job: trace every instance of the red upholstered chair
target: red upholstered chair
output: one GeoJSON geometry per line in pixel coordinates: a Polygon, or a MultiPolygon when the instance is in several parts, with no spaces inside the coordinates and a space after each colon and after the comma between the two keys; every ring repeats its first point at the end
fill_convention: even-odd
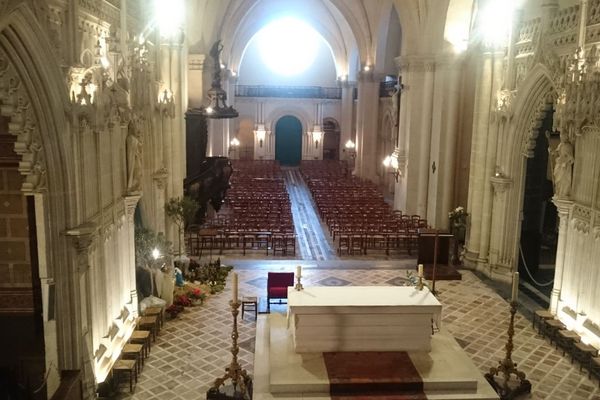
{"type": "Polygon", "coordinates": [[[294,285],[294,272],[268,272],[267,289],[267,310],[270,311],[271,299],[279,299],[280,303],[282,299],[287,299],[288,287],[294,285]]]}

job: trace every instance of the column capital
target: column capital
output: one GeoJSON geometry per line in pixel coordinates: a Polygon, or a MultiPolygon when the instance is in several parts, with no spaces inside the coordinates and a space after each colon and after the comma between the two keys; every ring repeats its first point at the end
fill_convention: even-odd
{"type": "Polygon", "coordinates": [[[188,54],[188,66],[189,70],[197,70],[202,71],[204,68],[204,63],[206,56],[203,54],[188,54]]]}
{"type": "Polygon", "coordinates": [[[504,193],[507,189],[511,187],[513,182],[512,179],[509,178],[502,175],[497,175],[499,176],[493,176],[489,179],[493,187],[495,195],[496,194],[500,194],[504,193]]]}
{"type": "Polygon", "coordinates": [[[137,204],[141,197],[140,193],[135,195],[128,195],[123,197],[123,198],[125,205],[127,217],[130,222],[133,222],[134,215],[137,204]]]}
{"type": "Polygon", "coordinates": [[[152,175],[153,179],[157,186],[160,191],[164,188],[166,182],[169,175],[167,169],[163,166],[152,175]]]}
{"type": "Polygon", "coordinates": [[[573,201],[563,199],[553,198],[552,201],[555,205],[557,209],[560,218],[562,219],[568,217],[573,207],[574,203],[573,201]]]}

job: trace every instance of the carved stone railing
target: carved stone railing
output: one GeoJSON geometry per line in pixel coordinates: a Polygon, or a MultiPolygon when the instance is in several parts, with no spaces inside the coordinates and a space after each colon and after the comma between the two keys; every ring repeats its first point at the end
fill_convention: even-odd
{"type": "Polygon", "coordinates": [[[287,98],[306,98],[329,99],[341,99],[342,89],[337,87],[303,86],[284,86],[250,85],[235,85],[235,97],[264,97],[287,98]]]}

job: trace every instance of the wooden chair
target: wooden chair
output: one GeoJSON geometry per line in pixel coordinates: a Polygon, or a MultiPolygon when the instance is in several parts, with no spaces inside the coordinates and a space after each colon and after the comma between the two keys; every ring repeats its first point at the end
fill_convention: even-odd
{"type": "Polygon", "coordinates": [[[115,362],[112,368],[113,378],[117,385],[118,385],[121,377],[127,374],[129,379],[130,393],[133,393],[134,381],[137,385],[137,365],[136,360],[130,360],[120,359],[115,362]]]}
{"type": "Polygon", "coordinates": [[[146,359],[150,353],[151,347],[151,340],[150,336],[151,332],[144,330],[134,330],[130,338],[129,342],[133,344],[140,344],[143,346],[144,356],[146,359]]]}
{"type": "Polygon", "coordinates": [[[287,299],[288,287],[294,285],[294,272],[269,272],[267,282],[267,310],[270,311],[271,299],[278,299],[280,304],[283,299],[287,299]]]}

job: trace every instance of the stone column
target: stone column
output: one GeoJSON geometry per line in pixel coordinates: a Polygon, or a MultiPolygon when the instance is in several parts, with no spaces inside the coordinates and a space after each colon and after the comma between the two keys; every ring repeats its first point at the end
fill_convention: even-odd
{"type": "MultiPolygon", "coordinates": [[[[489,264],[491,267],[503,264],[507,261],[501,259],[499,250],[503,248],[503,234],[506,224],[505,222],[507,217],[506,213],[508,208],[506,191],[512,186],[512,180],[499,173],[490,178],[494,193],[491,214],[492,212],[491,229],[489,259],[489,264]]],[[[508,273],[508,270],[504,272],[508,273]]]]}
{"type": "Polygon", "coordinates": [[[205,55],[203,54],[188,54],[188,103],[190,108],[197,108],[203,105],[205,98],[203,90],[203,74],[205,55]]]}
{"type": "Polygon", "coordinates": [[[485,169],[488,140],[488,132],[490,124],[490,111],[492,106],[491,101],[493,86],[493,61],[491,53],[483,53],[481,70],[477,85],[475,101],[476,108],[474,112],[473,125],[472,150],[471,154],[468,201],[468,211],[470,215],[470,227],[466,245],[467,252],[466,257],[467,262],[476,263],[480,255],[483,202],[486,187],[486,180],[485,169]]]}
{"type": "Polygon", "coordinates": [[[436,204],[437,210],[435,220],[435,226],[439,228],[448,228],[448,213],[454,206],[453,201],[456,178],[455,174],[456,168],[456,152],[459,133],[458,118],[459,120],[460,89],[461,77],[463,62],[460,58],[459,60],[453,60],[453,64],[448,66],[447,76],[449,83],[448,93],[446,94],[448,107],[447,112],[447,120],[443,129],[443,138],[441,141],[443,144],[440,150],[441,154],[440,165],[440,174],[436,177],[440,181],[438,186],[441,191],[441,204],[436,204]]]}
{"type": "Polygon", "coordinates": [[[356,143],[352,121],[353,119],[354,106],[353,97],[353,91],[354,85],[346,80],[341,83],[342,94],[341,92],[341,114],[340,129],[341,129],[340,136],[340,160],[346,159],[350,156],[342,154],[347,151],[344,146],[350,140],[356,143]]]}
{"type": "Polygon", "coordinates": [[[92,308],[89,303],[97,298],[94,293],[89,291],[90,286],[88,282],[90,279],[89,274],[92,261],[90,255],[97,237],[96,227],[92,225],[83,225],[64,233],[71,239],[75,256],[72,268],[68,275],[70,289],[69,293],[56,293],[63,301],[67,300],[70,304],[69,313],[61,316],[68,320],[73,331],[72,342],[65,350],[71,353],[70,360],[61,366],[65,369],[80,369],[82,373],[82,380],[83,398],[94,398],[97,371],[95,367],[93,331],[93,327],[104,315],[91,314],[92,308]]]}
{"type": "Polygon", "coordinates": [[[379,82],[375,77],[373,73],[367,72],[363,72],[359,73],[358,90],[356,146],[357,144],[356,174],[361,177],[376,182],[377,178],[376,170],[377,162],[376,158],[377,146],[378,115],[379,95],[379,82]]]}
{"type": "MultiPolygon", "coordinates": [[[[483,198],[481,217],[481,226],[480,230],[481,234],[478,262],[481,266],[488,264],[491,227],[492,203],[492,189],[488,180],[494,175],[496,167],[496,161],[498,137],[499,125],[501,121],[497,118],[491,118],[487,138],[488,142],[485,151],[485,162],[476,166],[478,168],[484,167],[483,198]]],[[[503,75],[503,53],[492,54],[493,68],[491,80],[493,99],[496,100],[496,94],[501,86],[503,75]]],[[[496,104],[494,103],[490,106],[495,108],[496,104]]]]}
{"type": "Polygon", "coordinates": [[[404,88],[400,93],[400,107],[396,151],[398,155],[398,159],[400,175],[395,184],[394,195],[394,209],[405,211],[407,210],[408,194],[407,186],[408,182],[408,172],[407,168],[408,154],[408,145],[410,141],[410,115],[409,111],[410,105],[410,99],[409,84],[411,81],[411,72],[409,68],[409,61],[397,56],[395,60],[399,70],[398,74],[401,76],[404,88]]]}
{"type": "Polygon", "coordinates": [[[423,95],[420,110],[420,129],[419,158],[419,172],[416,210],[417,214],[424,218],[427,218],[427,202],[430,172],[431,170],[430,148],[431,142],[433,110],[433,99],[435,64],[432,60],[425,60],[423,63],[423,87],[422,91],[423,95]]]}
{"type": "Polygon", "coordinates": [[[558,305],[560,300],[563,281],[563,275],[565,263],[566,248],[568,232],[568,224],[571,210],[573,206],[573,202],[566,200],[560,200],[556,198],[552,200],[557,208],[559,219],[559,227],[557,249],[555,264],[555,268],[554,285],[551,293],[550,308],[550,312],[556,315],[558,311],[558,305]]]}

